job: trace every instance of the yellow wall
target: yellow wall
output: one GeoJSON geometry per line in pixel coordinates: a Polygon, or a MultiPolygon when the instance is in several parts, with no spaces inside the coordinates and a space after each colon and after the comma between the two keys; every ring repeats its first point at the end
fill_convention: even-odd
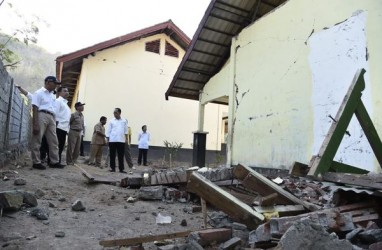
{"type": "MultiPolygon", "coordinates": [[[[132,129],[132,143],[137,145],[137,137],[142,125],[146,124],[151,135],[151,146],[164,146],[163,141],[183,143],[183,148],[191,148],[193,137],[192,132],[197,130],[198,102],[177,98],[172,98],[168,101],[165,100],[165,93],[184,54],[182,49],[166,35],[161,34],[131,42],[114,48],[98,52],[84,60],[81,74],[78,101],[86,102],[84,114],[86,126],[85,140],[90,141],[94,125],[99,121],[100,116],[105,116],[109,119],[113,119],[113,110],[117,107],[121,108],[122,112],[121,116],[128,119],[129,125],[132,129]],[[145,42],[156,40],[161,38],[161,47],[160,54],[145,51],[145,42]],[[179,58],[164,56],[165,40],[169,42],[179,50],[179,58]]],[[[220,150],[220,139],[216,135],[218,130],[220,134],[221,121],[218,121],[220,105],[209,105],[205,112],[210,115],[206,122],[205,131],[209,132],[207,139],[207,149],[220,150]]]]}
{"type": "MultiPolygon", "coordinates": [[[[358,67],[367,68],[365,95],[370,103],[367,107],[379,134],[382,135],[381,97],[382,89],[382,72],[379,65],[382,60],[382,25],[382,1],[372,0],[290,0],[282,6],[243,30],[233,41],[233,46],[238,47],[236,55],[232,55],[229,64],[220,72],[204,88],[213,93],[217,78],[228,91],[227,95],[234,95],[233,83],[237,84],[238,93],[232,100],[237,100],[238,106],[234,108],[232,154],[232,164],[244,164],[252,166],[282,168],[289,168],[294,161],[308,163],[312,155],[318,153],[317,145],[321,145],[323,139],[331,122],[327,115],[318,110],[319,105],[329,105],[334,111],[330,115],[335,116],[341,101],[358,67]],[[350,60],[335,50],[335,42],[330,45],[333,51],[327,51],[324,42],[337,41],[337,35],[346,38],[347,27],[362,25],[362,17],[366,18],[364,33],[369,58],[351,58],[354,62],[351,68],[344,68],[343,63],[350,60]],[[328,64],[335,65],[332,73],[334,81],[329,90],[320,88],[320,79],[328,79],[317,75],[330,70],[325,68],[328,64]],[[334,56],[332,61],[326,62],[316,54],[321,50],[334,56]],[[342,97],[334,99],[336,103],[329,102],[327,97],[334,93],[342,97]],[[321,135],[314,130],[318,126],[326,131],[321,135]],[[336,84],[341,87],[336,92],[336,84]],[[320,44],[320,38],[325,40],[320,44]],[[226,75],[233,74],[227,77],[220,77],[226,75]],[[342,27],[340,22],[345,22],[342,27]],[[354,23],[352,18],[355,14],[354,23]]],[[[360,167],[372,170],[379,169],[369,149],[355,147],[354,151],[365,150],[360,156],[369,164],[360,167]]],[[[335,157],[339,160],[344,159],[346,163],[357,163],[355,152],[348,149],[335,157]]],[[[354,39],[354,46],[366,52],[366,48],[362,46],[362,39],[354,39]]],[[[355,125],[349,129],[356,131],[361,129],[356,121],[352,121],[355,125]]],[[[344,138],[343,144],[349,143],[350,138],[344,138]]],[[[354,54],[349,47],[349,58],[354,54]]],[[[221,87],[215,90],[220,96],[221,87]]],[[[369,144],[363,140],[362,145],[369,144]]]]}

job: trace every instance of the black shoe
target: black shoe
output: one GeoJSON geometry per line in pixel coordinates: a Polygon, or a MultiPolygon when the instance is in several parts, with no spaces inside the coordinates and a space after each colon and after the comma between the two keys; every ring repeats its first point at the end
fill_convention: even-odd
{"type": "Polygon", "coordinates": [[[127,175],[127,172],[123,170],[118,172],[122,173],[126,173],[127,175]]]}
{"type": "Polygon", "coordinates": [[[33,168],[41,170],[45,170],[46,168],[47,167],[40,163],[38,164],[33,164],[32,167],[33,168]]]}
{"type": "Polygon", "coordinates": [[[50,168],[60,168],[61,169],[65,167],[66,166],[60,163],[55,163],[57,164],[50,164],[50,168]]]}
{"type": "Polygon", "coordinates": [[[148,166],[148,164],[144,164],[144,166],[148,166]]]}
{"type": "Polygon", "coordinates": [[[108,170],[111,172],[115,172],[115,169],[110,169],[112,170],[108,170]]]}

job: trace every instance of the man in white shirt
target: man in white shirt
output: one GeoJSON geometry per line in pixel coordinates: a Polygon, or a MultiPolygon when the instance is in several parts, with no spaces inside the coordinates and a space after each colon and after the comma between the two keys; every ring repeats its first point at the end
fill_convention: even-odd
{"type": "Polygon", "coordinates": [[[147,159],[147,155],[149,147],[150,135],[149,131],[148,133],[147,131],[147,127],[148,126],[144,125],[142,127],[142,132],[139,133],[138,138],[138,146],[139,152],[138,161],[138,165],[141,165],[143,158],[143,164],[144,166],[148,166],[147,159]]]}
{"type": "Polygon", "coordinates": [[[33,163],[33,168],[42,170],[47,168],[41,163],[40,153],[40,149],[42,138],[45,134],[49,147],[50,167],[57,168],[62,168],[65,166],[59,163],[58,150],[58,142],[56,132],[55,107],[55,96],[53,93],[56,87],[56,85],[61,83],[53,76],[49,76],[45,78],[44,88],[43,87],[35,92],[32,97],[33,119],[32,125],[33,127],[33,132],[31,144],[31,155],[33,163]]]}
{"type": "Polygon", "coordinates": [[[110,122],[107,130],[106,137],[109,143],[110,164],[111,172],[115,172],[116,167],[115,162],[116,152],[118,156],[119,170],[122,173],[127,173],[124,170],[124,157],[125,143],[127,139],[128,131],[128,124],[127,119],[121,118],[121,108],[115,108],[114,113],[114,118],[110,122]]]}
{"type": "Polygon", "coordinates": [[[56,107],[56,124],[57,122],[56,132],[58,141],[59,155],[59,161],[61,164],[61,157],[66,141],[66,137],[69,130],[69,124],[71,113],[71,111],[68,105],[68,101],[67,99],[69,96],[69,92],[67,88],[65,87],[59,87],[57,90],[57,98],[55,104],[56,104],[55,109],[56,107]]]}

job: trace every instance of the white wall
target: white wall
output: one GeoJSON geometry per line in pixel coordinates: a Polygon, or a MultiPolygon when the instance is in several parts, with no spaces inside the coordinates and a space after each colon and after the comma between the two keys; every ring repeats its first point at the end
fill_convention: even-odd
{"type": "MultiPolygon", "coordinates": [[[[382,135],[382,116],[378,115],[382,112],[382,72],[379,65],[382,60],[382,14],[382,1],[368,0],[361,1],[357,0],[289,0],[283,5],[246,28],[233,40],[230,60],[224,69],[207,84],[209,92],[213,92],[216,79],[224,86],[228,86],[228,94],[235,105],[230,114],[234,133],[232,144],[232,164],[242,164],[262,167],[289,168],[296,160],[307,164],[312,156],[316,154],[331,123],[328,113],[335,117],[339,106],[358,68],[362,67],[366,68],[366,89],[363,94],[363,100],[378,132],[382,135]],[[366,50],[369,56],[366,60],[366,50]]],[[[348,129],[352,137],[345,137],[335,160],[372,170],[380,171],[379,165],[373,157],[357,122],[352,121],[348,129]]],[[[217,93],[221,93],[221,88],[216,88],[217,93]]]]}
{"type": "MultiPolygon", "coordinates": [[[[132,140],[133,145],[137,143],[137,137],[142,125],[147,124],[152,139],[151,146],[164,146],[163,141],[183,143],[183,148],[191,148],[193,137],[192,132],[197,130],[198,102],[177,98],[172,98],[168,101],[165,100],[165,93],[185,52],[177,44],[164,34],[160,34],[101,51],[84,60],[80,80],[80,88],[78,100],[86,103],[84,113],[87,129],[84,140],[90,141],[93,127],[102,115],[113,119],[113,110],[117,107],[122,109],[122,117],[127,118],[133,133],[132,140]],[[145,42],[156,40],[161,38],[161,50],[160,54],[145,51],[145,42]],[[165,40],[169,42],[179,50],[179,58],[164,56],[164,48],[165,40]]],[[[212,105],[207,108],[206,113],[214,113],[208,119],[205,127],[210,133],[207,138],[207,149],[219,150],[221,145],[217,143],[216,130],[220,131],[221,122],[217,123],[218,105],[212,105]]]]}

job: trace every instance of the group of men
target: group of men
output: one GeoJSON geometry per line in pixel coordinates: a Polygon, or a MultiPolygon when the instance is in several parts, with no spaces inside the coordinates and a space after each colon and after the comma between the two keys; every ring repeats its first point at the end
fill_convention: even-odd
{"type": "Polygon", "coordinates": [[[70,164],[74,164],[80,153],[81,133],[84,128],[84,119],[82,113],[84,104],[78,102],[75,104],[76,112],[71,114],[67,99],[69,96],[68,88],[61,86],[60,82],[53,76],[47,76],[44,81],[44,86],[36,91],[32,94],[26,91],[19,86],[16,87],[32,101],[32,114],[33,112],[32,125],[31,154],[33,164],[33,168],[42,170],[46,168],[41,159],[41,149],[43,138],[45,138],[48,148],[48,163],[51,168],[64,168],[65,164],[62,164],[61,157],[66,141],[66,137],[68,134],[68,143],[66,155],[66,164],[70,164]]]}
{"type": "MultiPolygon", "coordinates": [[[[84,128],[84,117],[82,113],[84,109],[84,103],[79,102],[75,103],[76,112],[72,113],[68,105],[68,101],[69,93],[67,88],[62,86],[55,76],[47,76],[44,81],[44,86],[36,91],[32,94],[23,89],[20,85],[16,87],[31,100],[33,117],[32,120],[32,126],[31,155],[33,163],[33,168],[42,170],[46,168],[41,159],[42,153],[46,151],[48,155],[48,163],[51,168],[65,168],[61,156],[65,146],[67,135],[68,137],[66,156],[66,165],[74,165],[79,157],[80,153],[84,128]]],[[[118,164],[119,172],[126,173],[124,166],[124,158],[127,161],[129,168],[134,168],[130,152],[131,136],[131,130],[128,126],[128,120],[121,117],[121,108],[115,108],[113,113],[114,117],[110,122],[106,133],[104,126],[108,120],[104,115],[94,127],[89,160],[89,165],[101,166],[102,150],[104,145],[109,145],[109,152],[107,162],[110,158],[110,171],[115,173],[116,167],[116,163],[115,158],[118,157],[118,164]]],[[[150,135],[147,131],[147,127],[145,124],[138,136],[138,146],[139,150],[138,165],[142,164],[147,166],[147,154],[149,146],[150,135]]]]}
{"type": "MultiPolygon", "coordinates": [[[[126,173],[124,166],[124,159],[130,168],[134,168],[134,164],[133,164],[130,151],[131,137],[131,130],[126,119],[121,117],[121,108],[115,108],[113,113],[114,117],[109,123],[106,133],[104,126],[107,121],[107,117],[102,116],[99,121],[94,127],[93,135],[92,137],[89,161],[88,165],[93,165],[101,167],[102,153],[102,149],[104,145],[108,144],[109,148],[109,151],[106,163],[110,160],[110,172],[116,172],[116,163],[115,158],[118,157],[118,168],[120,173],[126,173]]],[[[138,149],[139,147],[138,165],[141,165],[142,159],[145,166],[147,166],[147,153],[149,146],[150,135],[147,131],[147,126],[144,125],[141,132],[138,137],[138,149]]]]}

